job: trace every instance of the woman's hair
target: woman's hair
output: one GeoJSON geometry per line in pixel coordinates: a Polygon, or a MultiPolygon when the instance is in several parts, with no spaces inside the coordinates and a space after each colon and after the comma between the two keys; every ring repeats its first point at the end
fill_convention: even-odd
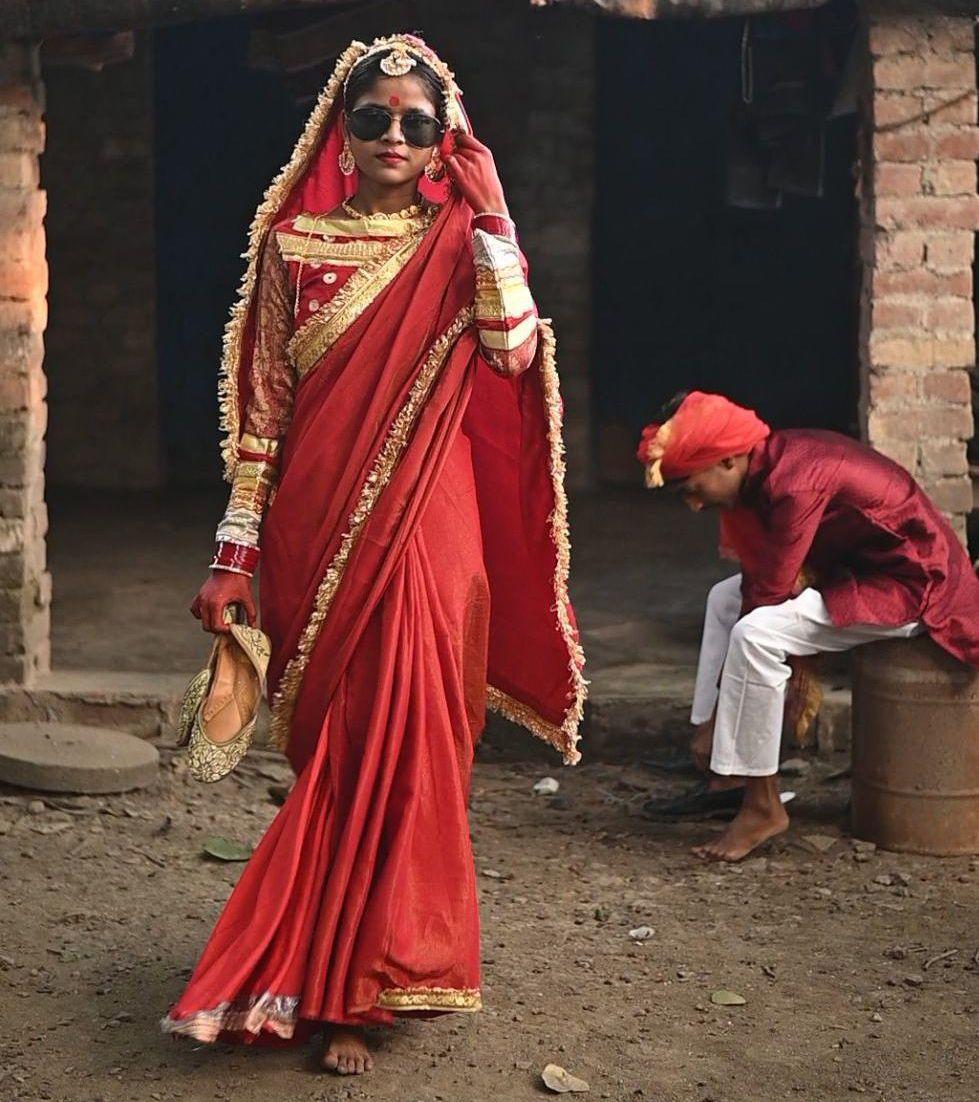
{"type": "MultiPolygon", "coordinates": [[[[349,109],[381,79],[386,79],[387,75],[381,69],[381,61],[390,54],[391,49],[370,56],[353,67],[345,85],[343,98],[344,108],[349,109]]],[[[444,125],[446,121],[444,100],[445,90],[440,79],[432,68],[421,59],[417,59],[417,63],[412,67],[407,75],[418,77],[433,101],[438,118],[444,125]]]]}

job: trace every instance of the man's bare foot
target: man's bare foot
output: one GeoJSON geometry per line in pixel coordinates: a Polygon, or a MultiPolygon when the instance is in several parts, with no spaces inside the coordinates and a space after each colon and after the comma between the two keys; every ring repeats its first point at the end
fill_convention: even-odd
{"type": "Polygon", "coordinates": [[[341,1075],[360,1075],[373,1069],[373,1060],[367,1047],[364,1031],[360,1028],[340,1026],[331,1028],[322,1056],[321,1067],[341,1075]]]}
{"type": "Polygon", "coordinates": [[[745,787],[745,795],[740,811],[728,827],[716,841],[694,848],[693,853],[704,860],[734,862],[741,860],[765,842],[788,829],[789,819],[780,800],[777,776],[748,778],[745,787]]]}

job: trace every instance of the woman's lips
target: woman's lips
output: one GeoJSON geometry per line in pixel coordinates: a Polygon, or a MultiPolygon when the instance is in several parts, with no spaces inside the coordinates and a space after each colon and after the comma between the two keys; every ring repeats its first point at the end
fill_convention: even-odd
{"type": "Polygon", "coordinates": [[[408,160],[404,156],[391,152],[377,154],[377,158],[387,164],[396,165],[408,160]]]}

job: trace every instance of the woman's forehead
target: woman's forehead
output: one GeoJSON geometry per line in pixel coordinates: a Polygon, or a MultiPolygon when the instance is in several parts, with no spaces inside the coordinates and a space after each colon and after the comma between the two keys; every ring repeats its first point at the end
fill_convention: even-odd
{"type": "Polygon", "coordinates": [[[371,87],[358,97],[353,106],[373,105],[410,110],[424,110],[431,113],[433,106],[432,98],[425,85],[416,77],[407,74],[399,77],[385,77],[377,79],[371,87]]]}

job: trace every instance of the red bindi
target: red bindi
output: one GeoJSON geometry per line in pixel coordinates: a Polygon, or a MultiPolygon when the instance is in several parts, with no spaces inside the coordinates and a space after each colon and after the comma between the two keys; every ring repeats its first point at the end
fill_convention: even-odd
{"type": "Polygon", "coordinates": [[[398,96],[392,95],[389,99],[389,106],[395,107],[400,105],[400,100],[398,96]]]}

